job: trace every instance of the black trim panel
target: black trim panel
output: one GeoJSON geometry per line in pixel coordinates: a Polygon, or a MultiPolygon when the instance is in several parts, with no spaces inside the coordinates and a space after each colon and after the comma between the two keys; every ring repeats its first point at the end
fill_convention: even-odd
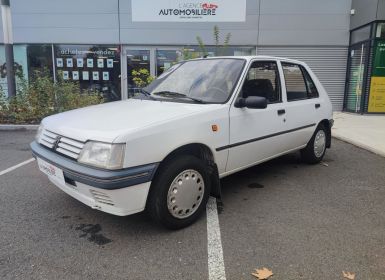
{"type": "Polygon", "coordinates": [[[217,148],[216,147],[216,151],[220,151],[238,146],[254,142],[265,139],[277,136],[288,133],[303,129],[315,126],[316,124],[314,123],[309,125],[308,125],[280,132],[271,134],[256,138],[247,140],[245,141],[239,142],[225,146],[217,148]]]}
{"type": "Polygon", "coordinates": [[[92,186],[96,188],[107,189],[118,189],[127,187],[151,181],[159,164],[155,163],[123,169],[115,170],[110,170],[91,167],[80,164],[78,162],[60,155],[46,148],[34,141],[30,145],[34,157],[40,158],[54,165],[63,170],[64,176],[65,178],[92,186]]]}

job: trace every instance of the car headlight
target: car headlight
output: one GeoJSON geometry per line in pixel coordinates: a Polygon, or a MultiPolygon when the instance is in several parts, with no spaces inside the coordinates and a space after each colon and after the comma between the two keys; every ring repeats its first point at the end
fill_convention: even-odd
{"type": "Polygon", "coordinates": [[[39,142],[39,140],[42,133],[44,129],[43,125],[40,125],[37,130],[37,132],[35,136],[35,138],[36,142],[40,143],[39,142]]]}
{"type": "Polygon", "coordinates": [[[84,146],[80,155],[77,161],[85,164],[107,169],[119,169],[123,167],[124,153],[125,144],[114,144],[104,143],[100,142],[88,141],[84,146]]]}

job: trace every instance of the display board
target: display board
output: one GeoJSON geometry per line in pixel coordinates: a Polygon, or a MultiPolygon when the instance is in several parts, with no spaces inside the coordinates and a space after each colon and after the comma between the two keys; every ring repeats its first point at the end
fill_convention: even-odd
{"type": "Polygon", "coordinates": [[[133,22],[244,22],[246,15],[246,0],[239,0],[235,1],[231,0],[218,0],[206,2],[197,0],[159,0],[155,1],[151,0],[131,0],[131,13],[133,22]]]}
{"type": "Polygon", "coordinates": [[[375,50],[374,57],[372,75],[371,80],[368,109],[368,112],[377,113],[385,113],[385,40],[376,41],[374,46],[375,50]]]}
{"type": "Polygon", "coordinates": [[[98,46],[76,45],[59,45],[55,47],[55,66],[57,78],[60,79],[78,82],[82,89],[89,90],[95,89],[103,93],[106,100],[108,101],[121,100],[120,87],[120,54],[117,46],[98,46]]]}

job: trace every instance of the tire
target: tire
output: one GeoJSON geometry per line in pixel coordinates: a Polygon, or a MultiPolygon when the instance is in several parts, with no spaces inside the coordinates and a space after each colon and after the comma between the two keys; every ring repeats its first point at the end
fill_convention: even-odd
{"type": "Polygon", "coordinates": [[[177,157],[170,160],[161,166],[151,186],[149,197],[147,203],[147,210],[153,220],[169,229],[178,229],[186,227],[195,222],[201,215],[205,209],[210,192],[211,185],[207,165],[201,160],[193,156],[186,155],[177,157]]]}
{"type": "Polygon", "coordinates": [[[304,162],[311,164],[315,164],[320,162],[323,158],[325,154],[326,150],[327,134],[328,136],[327,131],[324,125],[323,124],[319,124],[317,128],[312,137],[305,148],[301,150],[301,157],[304,162]]]}

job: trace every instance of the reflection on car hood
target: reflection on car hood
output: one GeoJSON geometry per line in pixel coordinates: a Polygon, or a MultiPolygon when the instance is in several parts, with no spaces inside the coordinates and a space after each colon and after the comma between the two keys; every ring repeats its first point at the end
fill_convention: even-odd
{"type": "Polygon", "coordinates": [[[213,107],[222,106],[213,104],[196,104],[158,101],[134,99],[128,99],[130,100],[112,102],[74,110],[47,117],[42,121],[45,128],[61,135],[83,141],[92,140],[109,142],[113,142],[118,136],[138,130],[148,126],[159,125],[167,121],[183,116],[197,113],[201,111],[209,110],[213,107]]]}

